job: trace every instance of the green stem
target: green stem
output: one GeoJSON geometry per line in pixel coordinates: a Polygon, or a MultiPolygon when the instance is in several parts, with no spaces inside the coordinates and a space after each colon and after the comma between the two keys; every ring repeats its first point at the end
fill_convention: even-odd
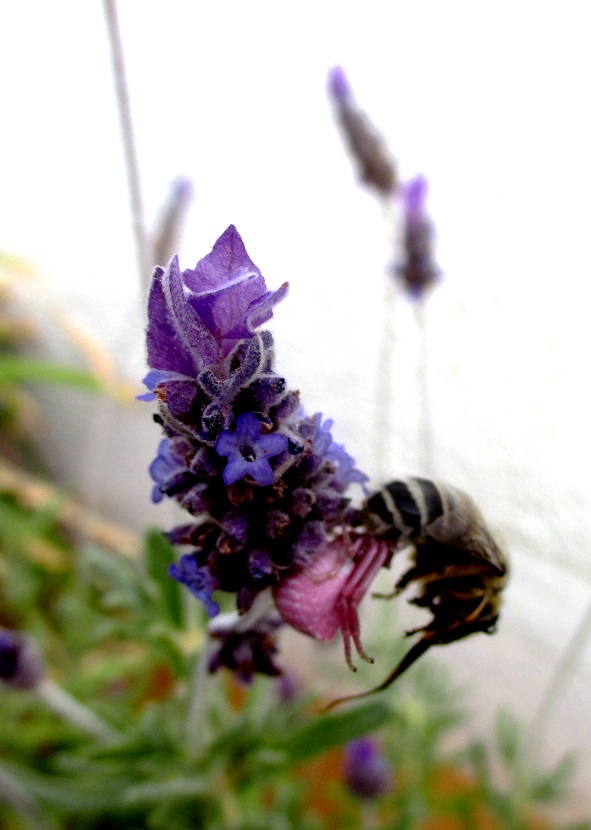
{"type": "Polygon", "coordinates": [[[118,736],[117,732],[109,725],[104,722],[90,709],[75,699],[64,690],[46,678],[35,687],[35,691],[47,706],[66,720],[72,723],[87,733],[101,740],[109,740],[118,736]]]}
{"type": "Polygon", "coordinates": [[[187,717],[187,726],[186,730],[188,750],[191,756],[198,755],[207,740],[207,728],[208,694],[210,683],[210,676],[208,670],[211,649],[208,642],[204,642],[196,658],[191,683],[191,691],[190,702],[187,717]]]}

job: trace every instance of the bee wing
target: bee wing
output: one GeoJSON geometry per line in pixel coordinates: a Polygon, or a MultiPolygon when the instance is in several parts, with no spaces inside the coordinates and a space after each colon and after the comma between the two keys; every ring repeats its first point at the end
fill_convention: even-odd
{"type": "Polygon", "coordinates": [[[507,569],[505,559],[501,551],[485,527],[483,519],[473,504],[469,503],[460,510],[456,509],[436,519],[425,528],[425,534],[436,541],[445,546],[468,554],[491,565],[500,574],[504,574],[507,569]]]}

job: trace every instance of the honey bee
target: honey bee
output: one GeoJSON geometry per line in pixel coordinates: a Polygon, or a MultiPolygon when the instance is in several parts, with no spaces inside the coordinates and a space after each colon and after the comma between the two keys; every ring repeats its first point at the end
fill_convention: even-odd
{"type": "Polygon", "coordinates": [[[504,554],[492,537],[478,508],[466,494],[448,485],[421,478],[407,478],[393,481],[367,499],[360,513],[360,518],[371,533],[399,550],[408,543],[413,548],[412,565],[398,581],[391,594],[373,596],[396,597],[413,584],[419,591],[410,602],[431,612],[433,617],[425,626],[409,631],[407,635],[418,634],[422,635],[382,683],[372,690],[333,701],[329,708],[343,701],[362,697],[385,689],[432,646],[450,643],[476,632],[493,633],[499,616],[501,593],[507,581],[508,567],[504,554]]]}

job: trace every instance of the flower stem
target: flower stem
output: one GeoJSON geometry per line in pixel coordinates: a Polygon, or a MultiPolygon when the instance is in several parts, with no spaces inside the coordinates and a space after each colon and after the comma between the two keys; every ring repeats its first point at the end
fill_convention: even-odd
{"type": "Polygon", "coordinates": [[[420,418],[419,433],[419,469],[422,474],[432,476],[434,472],[433,466],[431,404],[429,392],[428,373],[428,345],[425,302],[424,298],[419,298],[415,303],[415,312],[420,340],[420,349],[418,357],[417,370],[419,393],[420,418]]]}
{"type": "Polygon", "coordinates": [[[151,257],[144,223],[143,204],[141,193],[139,167],[134,137],[134,133],[124,60],[124,55],[115,0],[103,0],[104,9],[111,51],[113,69],[128,179],[128,183],[137,260],[140,278],[140,287],[144,290],[151,273],[151,257]]]}
{"type": "Polygon", "coordinates": [[[200,748],[204,745],[206,738],[205,732],[207,725],[208,697],[209,681],[208,665],[210,654],[210,646],[206,640],[202,645],[199,653],[196,658],[191,683],[191,695],[187,718],[187,727],[186,731],[188,748],[191,755],[197,754],[200,748]]]}
{"type": "Polygon", "coordinates": [[[100,719],[94,712],[71,696],[64,690],[55,684],[51,680],[45,679],[36,686],[35,690],[39,697],[55,712],[87,733],[101,740],[112,739],[119,734],[109,725],[100,719]]]}
{"type": "MultiPolygon", "coordinates": [[[[378,370],[375,409],[375,472],[377,481],[382,483],[388,480],[390,459],[391,412],[392,408],[393,358],[395,343],[395,315],[397,292],[392,277],[388,272],[383,281],[382,317],[378,357],[378,370]]],[[[386,256],[391,257],[396,248],[395,215],[394,204],[389,200],[382,200],[382,207],[386,231],[386,256]]]]}

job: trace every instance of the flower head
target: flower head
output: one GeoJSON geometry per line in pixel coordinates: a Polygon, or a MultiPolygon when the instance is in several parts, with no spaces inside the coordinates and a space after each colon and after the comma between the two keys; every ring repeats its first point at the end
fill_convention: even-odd
{"type": "Polygon", "coordinates": [[[329,70],[328,85],[329,94],[335,105],[336,113],[343,136],[364,183],[372,187],[385,197],[391,196],[397,191],[398,179],[396,165],[383,140],[379,135],[363,111],[359,109],[355,101],[348,81],[343,69],[338,66],[329,70]]]}
{"type": "MultiPolygon", "coordinates": [[[[333,536],[342,534],[352,510],[346,491],[351,484],[364,482],[366,477],[355,468],[353,459],[332,439],[332,422],[305,413],[296,391],[289,390],[285,379],[275,371],[272,335],[256,328],[270,318],[273,306],[286,294],[287,286],[269,292],[258,268],[252,263],[235,228],[231,225],[195,269],[181,273],[175,257],[166,269],[156,268],[150,295],[147,338],[149,371],[145,382],[152,393],[141,397],[157,401],[156,419],[165,433],[149,471],[155,483],[151,497],[157,502],[168,495],[189,512],[189,521],[168,533],[172,543],[191,547],[170,570],[171,576],[186,586],[213,617],[220,609],[211,596],[216,591],[234,593],[238,612],[247,612],[260,594],[307,565],[333,536]]],[[[253,670],[274,673],[270,628],[258,626],[249,633],[228,634],[215,659],[221,665],[231,665],[245,677],[253,670]]]]}

